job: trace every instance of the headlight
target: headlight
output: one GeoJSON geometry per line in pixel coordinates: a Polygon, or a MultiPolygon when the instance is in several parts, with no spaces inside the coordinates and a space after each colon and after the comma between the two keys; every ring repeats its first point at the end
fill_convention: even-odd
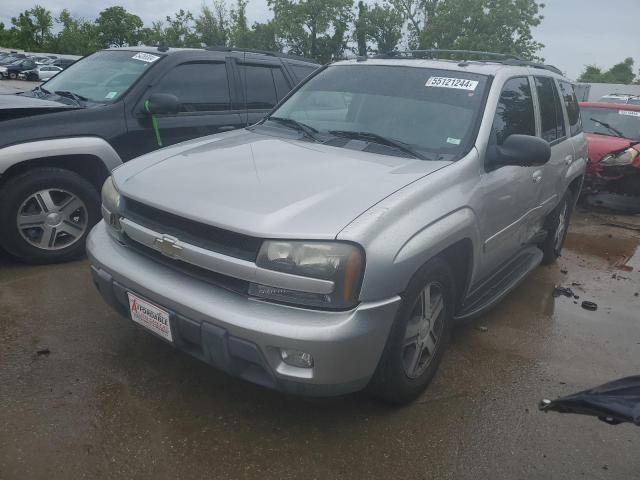
{"type": "Polygon", "coordinates": [[[102,200],[102,213],[106,223],[119,230],[120,228],[119,217],[117,213],[119,209],[120,201],[120,195],[114,184],[111,175],[103,185],[101,194],[102,200]]]}
{"type": "Polygon", "coordinates": [[[263,243],[255,263],[261,268],[334,282],[335,287],[331,293],[323,294],[278,288],[252,283],[249,289],[251,295],[283,302],[325,308],[345,309],[356,306],[364,270],[364,253],[360,247],[345,242],[303,241],[280,241],[270,240],[263,243]]]}
{"type": "Polygon", "coordinates": [[[610,154],[603,157],[599,164],[603,166],[621,166],[628,165],[632,164],[639,154],[639,152],[633,148],[628,148],[628,149],[618,153],[614,154],[610,154]]]}

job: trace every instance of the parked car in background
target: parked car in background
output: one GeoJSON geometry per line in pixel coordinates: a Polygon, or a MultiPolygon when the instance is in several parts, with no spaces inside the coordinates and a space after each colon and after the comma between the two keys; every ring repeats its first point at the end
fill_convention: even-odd
{"type": "Polygon", "coordinates": [[[170,344],[232,374],[264,386],[302,395],[338,395],[366,388],[389,402],[404,403],[416,398],[430,383],[444,354],[455,322],[474,317],[497,303],[541,263],[553,263],[561,253],[574,202],[580,193],[588,152],[572,84],[557,69],[498,54],[485,54],[487,61],[471,60],[474,54],[459,52],[465,62],[433,59],[440,51],[425,51],[334,63],[316,72],[259,124],[242,130],[197,139],[144,156],[114,171],[103,187],[102,220],[86,240],[94,281],[105,299],[116,310],[170,344]]]}
{"type": "Polygon", "coordinates": [[[57,66],[63,69],[67,68],[76,62],[76,60],[64,58],[58,58],[49,63],[49,65],[57,66]]]}
{"type": "Polygon", "coordinates": [[[640,196],[640,105],[628,103],[622,104],[595,102],[580,102],[580,108],[588,143],[589,155],[589,164],[587,170],[587,180],[586,185],[589,190],[604,190],[616,193],[622,193],[640,196]]]}
{"type": "Polygon", "coordinates": [[[4,66],[15,62],[27,58],[26,55],[22,54],[13,54],[9,55],[4,57],[5,58],[0,59],[0,66],[4,66]]]}
{"type": "Polygon", "coordinates": [[[43,64],[32,70],[24,71],[20,73],[18,77],[21,79],[32,81],[45,81],[51,78],[63,70],[61,67],[51,65],[43,64]]]}
{"type": "Polygon", "coordinates": [[[100,217],[99,190],[112,169],[133,158],[156,149],[198,137],[245,127],[258,121],[302,79],[319,66],[315,63],[295,57],[277,54],[220,50],[138,47],[99,51],[82,59],[32,91],[21,94],[0,96],[0,245],[15,256],[30,262],[55,262],[67,260],[83,254],[86,234],[100,217]]]}
{"type": "Polygon", "coordinates": [[[606,95],[599,99],[599,102],[603,103],[626,104],[640,105],[640,95],[628,94],[623,94],[616,93],[612,94],[606,95]]]}
{"type": "Polygon", "coordinates": [[[16,79],[18,78],[18,74],[24,71],[31,70],[37,66],[34,60],[28,58],[16,60],[12,63],[0,67],[0,75],[5,78],[16,79]]]}
{"type": "Polygon", "coordinates": [[[37,65],[42,65],[50,63],[53,59],[51,57],[47,56],[34,56],[30,58],[35,61],[37,65]]]}

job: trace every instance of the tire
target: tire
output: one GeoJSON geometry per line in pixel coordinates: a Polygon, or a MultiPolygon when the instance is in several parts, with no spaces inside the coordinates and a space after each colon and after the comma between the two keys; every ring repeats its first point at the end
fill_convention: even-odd
{"type": "Polygon", "coordinates": [[[86,237],[92,227],[99,219],[99,207],[100,201],[98,193],[92,184],[74,172],[57,168],[35,168],[9,179],[0,189],[0,245],[9,253],[27,263],[40,264],[59,263],[79,257],[84,253],[86,237]]]}
{"type": "Polygon", "coordinates": [[[10,72],[8,75],[9,78],[13,80],[17,79],[17,73],[13,72],[10,72]]]}
{"type": "Polygon", "coordinates": [[[539,246],[543,253],[542,265],[547,265],[554,264],[561,253],[566,237],[571,216],[574,204],[572,192],[568,189],[561,201],[558,205],[551,213],[545,222],[545,226],[548,233],[544,241],[539,246]]]}
{"type": "Polygon", "coordinates": [[[455,297],[455,285],[453,272],[447,263],[438,257],[424,264],[414,276],[402,297],[402,302],[392,327],[380,361],[368,388],[369,392],[383,401],[394,404],[406,404],[417,398],[429,385],[437,370],[449,342],[453,325],[453,317],[455,297]],[[420,316],[423,293],[429,287],[432,308],[437,308],[437,293],[442,297],[442,307],[440,316],[436,316],[435,322],[430,322],[428,334],[424,335],[424,328],[418,326],[415,321],[420,316]],[[415,332],[417,340],[422,337],[423,347],[422,356],[418,356],[417,364],[414,360],[418,348],[414,348],[412,339],[415,332]],[[417,369],[412,369],[411,365],[417,365],[417,369]],[[429,356],[422,358],[425,354],[429,356]]]}

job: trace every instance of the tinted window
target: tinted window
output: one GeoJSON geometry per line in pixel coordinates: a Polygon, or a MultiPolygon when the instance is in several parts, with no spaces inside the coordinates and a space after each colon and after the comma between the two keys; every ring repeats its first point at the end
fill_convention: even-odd
{"type": "Polygon", "coordinates": [[[573,86],[567,82],[561,81],[559,83],[561,94],[567,111],[571,136],[575,135],[582,131],[582,127],[578,102],[574,92],[573,86]]]}
{"type": "Polygon", "coordinates": [[[246,98],[247,104],[246,108],[251,109],[271,109],[277,102],[277,96],[273,77],[271,71],[273,69],[267,66],[247,65],[240,65],[240,69],[241,77],[244,81],[246,88],[246,98]]]}
{"type": "Polygon", "coordinates": [[[315,71],[319,66],[306,65],[296,64],[289,64],[292,71],[295,77],[296,77],[299,83],[301,81],[315,71]]]}
{"type": "Polygon", "coordinates": [[[276,89],[277,96],[278,102],[288,93],[290,89],[288,81],[286,80],[282,71],[280,68],[273,68],[272,71],[274,81],[276,89]]]}
{"type": "Polygon", "coordinates": [[[191,64],[183,64],[176,67],[163,77],[154,89],[154,92],[175,94],[181,103],[181,111],[185,112],[202,111],[218,111],[230,109],[230,97],[226,66],[222,63],[193,63],[191,64]]]}
{"type": "Polygon", "coordinates": [[[549,77],[535,77],[536,86],[540,104],[542,127],[542,138],[551,143],[565,135],[563,116],[561,107],[553,79],[549,77]]]}
{"type": "Polygon", "coordinates": [[[535,121],[534,108],[532,94],[529,82],[525,76],[511,79],[506,82],[500,97],[497,107],[493,125],[493,134],[495,135],[497,144],[501,145],[507,137],[513,134],[518,134],[535,136],[535,121]]]}

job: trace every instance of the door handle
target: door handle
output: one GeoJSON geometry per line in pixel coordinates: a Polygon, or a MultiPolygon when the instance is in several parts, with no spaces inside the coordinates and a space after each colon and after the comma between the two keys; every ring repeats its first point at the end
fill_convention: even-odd
{"type": "Polygon", "coordinates": [[[228,125],[226,126],[222,126],[217,129],[221,132],[223,132],[230,131],[236,129],[236,127],[232,125],[228,125]]]}
{"type": "Polygon", "coordinates": [[[564,160],[567,165],[571,165],[571,164],[573,161],[573,156],[571,155],[567,155],[564,160]]]}
{"type": "Polygon", "coordinates": [[[533,183],[539,183],[542,179],[543,178],[542,173],[541,171],[537,171],[532,174],[532,179],[533,183]]]}

